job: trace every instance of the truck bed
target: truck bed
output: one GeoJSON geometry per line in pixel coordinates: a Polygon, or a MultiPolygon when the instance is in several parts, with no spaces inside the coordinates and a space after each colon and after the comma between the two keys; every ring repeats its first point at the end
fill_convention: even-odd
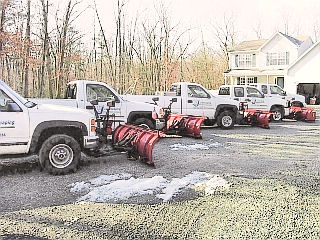
{"type": "Polygon", "coordinates": [[[29,100],[35,103],[40,104],[48,104],[59,105],[73,107],[77,107],[77,101],[74,99],[58,99],[40,98],[30,98],[29,100]]]}

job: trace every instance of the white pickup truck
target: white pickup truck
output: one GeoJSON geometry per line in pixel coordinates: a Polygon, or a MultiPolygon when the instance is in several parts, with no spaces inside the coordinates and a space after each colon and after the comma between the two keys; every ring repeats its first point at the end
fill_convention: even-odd
{"type": "Polygon", "coordinates": [[[272,97],[281,98],[285,100],[290,101],[291,106],[306,107],[305,96],[296,94],[287,93],[279,86],[275,84],[250,84],[250,86],[254,86],[255,87],[260,91],[267,97],[272,97]]]}
{"type": "Polygon", "coordinates": [[[236,101],[211,95],[208,90],[201,85],[196,83],[186,82],[173,83],[169,92],[164,93],[164,96],[146,95],[123,95],[124,99],[150,103],[154,102],[156,100],[158,106],[165,108],[169,105],[172,98],[176,98],[178,100],[172,103],[171,110],[173,114],[186,114],[190,115],[203,116],[208,117],[204,124],[211,125],[216,124],[224,129],[228,129],[233,127],[235,123],[240,121],[241,117],[239,114],[238,107],[239,103],[236,101]]]}
{"type": "Polygon", "coordinates": [[[133,101],[129,101],[122,98],[112,87],[105,83],[101,82],[85,80],[78,80],[67,83],[67,86],[64,99],[31,99],[33,102],[38,103],[52,104],[57,105],[70,106],[83,109],[90,109],[93,113],[93,107],[90,101],[94,100],[98,100],[99,103],[97,107],[99,114],[105,114],[106,106],[105,102],[112,100],[115,102],[115,106],[110,108],[110,115],[114,116],[115,120],[131,123],[138,125],[144,125],[153,129],[163,129],[163,123],[159,119],[160,109],[157,105],[133,101]]]}
{"type": "Polygon", "coordinates": [[[247,103],[248,108],[251,109],[261,110],[265,110],[269,111],[273,113],[272,120],[276,121],[280,121],[285,116],[289,116],[290,103],[287,99],[267,97],[256,88],[252,86],[242,85],[222,85],[219,89],[218,95],[225,98],[247,103]]]}
{"type": "Polygon", "coordinates": [[[0,83],[0,157],[18,157],[22,155],[34,154],[38,154],[41,166],[50,173],[55,174],[64,174],[77,169],[80,161],[81,151],[97,148],[99,138],[96,134],[95,130],[96,124],[94,115],[88,111],[71,107],[67,107],[54,105],[36,104],[25,99],[15,92],[1,80],[0,83]]]}

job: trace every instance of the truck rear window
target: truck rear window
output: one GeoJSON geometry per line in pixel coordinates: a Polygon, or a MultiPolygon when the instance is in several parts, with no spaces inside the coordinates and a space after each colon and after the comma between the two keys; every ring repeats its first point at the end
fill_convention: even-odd
{"type": "Polygon", "coordinates": [[[244,88],[242,87],[235,87],[234,89],[234,93],[235,97],[244,97],[244,88]]]}
{"type": "Polygon", "coordinates": [[[230,95],[230,87],[220,87],[219,92],[218,96],[219,95],[230,95]]]}

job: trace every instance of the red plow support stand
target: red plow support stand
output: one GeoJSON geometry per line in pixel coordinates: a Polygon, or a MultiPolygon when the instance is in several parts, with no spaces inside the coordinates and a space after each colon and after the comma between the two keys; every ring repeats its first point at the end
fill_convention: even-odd
{"type": "Polygon", "coordinates": [[[271,112],[267,111],[258,110],[254,109],[245,109],[244,112],[244,118],[245,122],[252,125],[253,126],[257,126],[263,128],[268,129],[270,128],[269,126],[270,118],[272,114],[271,112]]]}
{"type": "Polygon", "coordinates": [[[296,120],[300,120],[304,121],[309,122],[315,121],[316,117],[316,113],[313,108],[304,107],[300,107],[292,106],[290,108],[290,117],[296,120]]]}
{"type": "Polygon", "coordinates": [[[164,137],[165,135],[164,133],[154,130],[147,129],[137,126],[124,124],[119,126],[114,130],[113,139],[113,144],[115,149],[121,151],[126,151],[131,156],[136,158],[140,158],[144,160],[149,164],[153,164],[152,155],[152,151],[155,144],[160,137],[164,137]]]}
{"type": "Polygon", "coordinates": [[[197,138],[202,138],[201,131],[201,126],[204,121],[206,117],[195,116],[179,114],[170,114],[167,119],[166,123],[166,127],[162,130],[167,134],[173,134],[192,137],[197,138]]]}

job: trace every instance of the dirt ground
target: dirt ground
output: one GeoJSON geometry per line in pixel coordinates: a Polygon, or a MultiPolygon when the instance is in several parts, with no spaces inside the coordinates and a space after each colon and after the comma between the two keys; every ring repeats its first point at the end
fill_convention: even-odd
{"type": "MultiPolygon", "coordinates": [[[[202,129],[203,139],[179,138],[171,138],[161,139],[156,145],[153,152],[156,167],[148,166],[141,162],[128,160],[124,154],[96,159],[86,158],[85,163],[77,173],[61,176],[52,176],[36,168],[25,173],[7,174],[0,177],[0,235],[6,233],[1,226],[5,226],[8,221],[17,221],[38,222],[39,218],[16,211],[26,210],[43,214],[53,208],[66,210],[67,204],[74,204],[80,195],[70,192],[69,184],[87,180],[102,175],[109,175],[119,173],[128,173],[137,178],[158,176],[162,176],[168,179],[182,177],[194,171],[201,171],[221,176],[227,179],[235,185],[234,193],[235,199],[244,193],[236,192],[239,186],[243,186],[242,190],[247,188],[249,192],[253,190],[273,200],[274,188],[278,189],[279,193],[287,194],[287,189],[295,189],[294,193],[299,192],[300,197],[320,198],[320,150],[319,146],[320,134],[320,108],[317,108],[317,119],[315,123],[299,122],[288,120],[278,123],[270,123],[270,130],[246,126],[237,126],[233,129],[228,131],[213,127],[206,127],[202,129]],[[175,150],[176,143],[186,147],[199,144],[209,147],[205,150],[175,150]]],[[[121,208],[121,213],[133,208],[139,213],[140,208],[157,208],[187,205],[194,200],[197,204],[209,201],[201,192],[191,189],[183,191],[172,199],[170,203],[164,205],[156,196],[148,195],[136,197],[123,201],[108,201],[107,208],[121,208]]],[[[206,233],[203,226],[196,226],[187,233],[191,236],[180,235],[173,230],[169,235],[153,235],[160,237],[157,239],[193,239],[214,236],[212,232],[206,233]]],[[[98,235],[97,239],[111,236],[112,239],[150,239],[153,230],[136,238],[114,230],[107,230],[102,226],[106,234],[98,235]]],[[[315,214],[314,219],[320,220],[318,205],[312,205],[314,208],[309,215],[315,214]]],[[[315,223],[312,227],[316,234],[320,234],[320,225],[315,223]]],[[[317,235],[301,235],[301,239],[313,239],[317,235]]],[[[266,235],[249,235],[254,239],[263,239],[266,235]]],[[[24,230],[18,229],[7,232],[25,234],[24,230]]],[[[134,224],[135,227],[125,230],[134,232],[140,227],[134,224]]],[[[102,207],[99,205],[88,205],[94,209],[102,207]]],[[[216,239],[224,239],[224,231],[216,239]]],[[[37,234],[33,236],[45,236],[49,239],[49,235],[37,234]]],[[[273,207],[277,208],[281,205],[278,201],[273,207]]],[[[228,239],[237,239],[227,233],[228,239]]],[[[3,239],[10,239],[10,235],[4,235],[3,239]]],[[[78,239],[84,239],[89,236],[85,235],[78,239]]],[[[251,204],[255,204],[257,200],[252,200],[251,204]]],[[[281,201],[287,201],[285,196],[281,201]]],[[[226,206],[233,206],[229,202],[226,206]]],[[[27,162],[33,162],[30,158],[27,162]]],[[[60,216],[63,222],[64,217],[60,216]]],[[[188,214],[184,214],[186,219],[188,214]]],[[[49,221],[51,227],[53,223],[49,221]]],[[[210,206],[214,206],[213,202],[210,206]]],[[[88,224],[87,228],[91,228],[88,224]]]]}

